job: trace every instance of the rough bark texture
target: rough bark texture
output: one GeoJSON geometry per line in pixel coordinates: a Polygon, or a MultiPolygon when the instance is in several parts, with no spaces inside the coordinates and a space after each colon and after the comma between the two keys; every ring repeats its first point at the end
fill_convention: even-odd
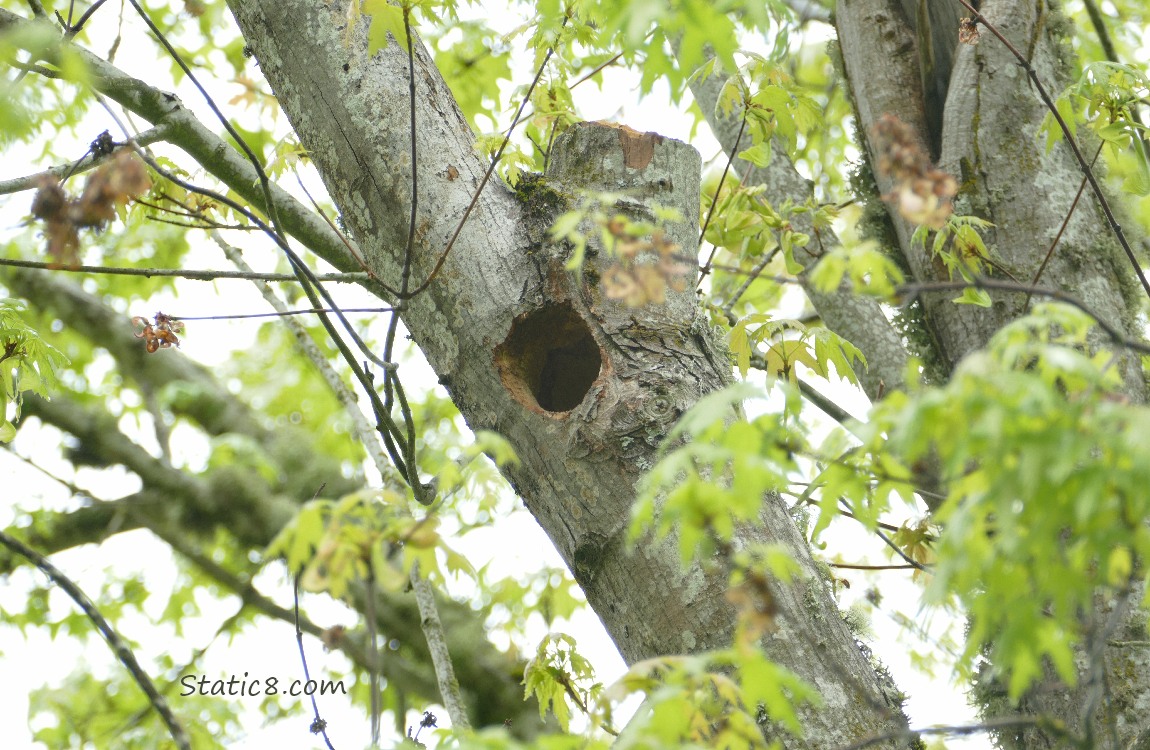
{"type": "MultiPolygon", "coordinates": [[[[1018,279],[1028,283],[1042,263],[1081,182],[1081,173],[1065,145],[1046,152],[1045,140],[1036,133],[1046,111],[1013,56],[994,38],[987,34],[979,45],[959,47],[945,114],[943,148],[939,166],[960,180],[956,212],[986,219],[996,224],[985,236],[992,257],[1018,279]]],[[[915,40],[900,11],[888,0],[843,0],[835,13],[846,73],[872,164],[877,154],[871,131],[880,116],[889,113],[925,133],[915,40]]],[[[1041,281],[1073,292],[1108,320],[1128,327],[1132,324],[1130,270],[1093,200],[1081,201],[1041,281]]],[[[950,303],[954,292],[928,295],[923,302],[947,372],[966,354],[984,345],[1002,325],[1022,314],[1025,294],[993,293],[994,305],[988,309],[950,303]]],[[[1065,82],[1062,42],[1048,22],[1054,13],[1046,5],[1010,0],[986,0],[982,12],[1022,50],[1030,52],[1030,61],[1049,90],[1058,91],[1065,82]]],[[[914,228],[892,212],[902,254],[917,281],[947,280],[947,270],[928,250],[909,241],[914,228]]],[[[1126,368],[1132,394],[1142,400],[1141,376],[1126,368]]],[[[878,187],[885,195],[894,187],[890,179],[877,174],[878,187]]]]}
{"type": "MultiPolygon", "coordinates": [[[[565,270],[566,249],[546,244],[544,231],[558,207],[539,195],[523,204],[502,184],[489,184],[432,286],[405,306],[404,322],[473,429],[492,429],[508,437],[522,462],[507,475],[550,536],[628,662],[658,654],[706,649],[727,644],[733,627],[730,606],[724,601],[725,572],[681,571],[675,543],[646,544],[629,554],[623,537],[637,477],[654,461],[656,448],[678,415],[704,394],[728,382],[730,369],[689,293],[671,294],[666,304],[630,309],[603,298],[595,278],[601,268],[593,255],[578,275],[565,270]]],[[[230,3],[251,48],[375,273],[398,286],[412,198],[406,50],[395,44],[367,58],[363,29],[346,30],[343,4],[311,0],[230,3]]],[[[741,542],[775,540],[787,545],[803,565],[805,580],[780,592],[781,626],[769,644],[771,655],[820,688],[826,705],[804,715],[807,741],[792,746],[832,747],[905,725],[838,615],[796,527],[776,499],[765,504],[768,525],[741,542]]],[[[700,158],[684,144],[619,128],[590,124],[574,128],[558,143],[550,179],[558,200],[580,188],[628,192],[619,208],[641,218],[652,200],[678,206],[685,217],[697,216],[700,158]]],[[[471,134],[422,44],[415,44],[418,199],[412,282],[427,278],[486,167],[473,151],[471,134]]],[[[698,229],[692,222],[667,228],[676,242],[693,249],[698,229]]]]}
{"type": "MultiPolygon", "coordinates": [[[[984,235],[993,258],[1024,284],[1035,276],[1073,201],[1083,176],[1065,143],[1048,152],[1038,129],[1046,111],[1021,66],[1000,42],[986,32],[978,46],[959,46],[945,110],[940,166],[960,182],[956,213],[976,215],[995,223],[984,235]]],[[[914,37],[893,0],[839,0],[836,21],[848,81],[872,163],[877,155],[870,129],[884,113],[892,113],[924,133],[922,99],[914,37]]],[[[1108,697],[1093,710],[1092,736],[1124,747],[1147,728],[1146,695],[1150,694],[1150,659],[1143,650],[1111,645],[1094,661],[1081,654],[1079,685],[1071,690],[1053,678],[1024,699],[1021,712],[1059,718],[1074,732],[1085,726],[1085,707],[1096,706],[1093,697],[1103,684],[1108,697]]],[[[1136,336],[1133,314],[1140,291],[1132,284],[1132,272],[1089,192],[1082,198],[1040,282],[1073,293],[1110,322],[1136,336]]],[[[1023,52],[1053,96],[1066,84],[1066,22],[1048,1],[983,0],[980,11],[1023,52]]],[[[991,309],[952,304],[954,293],[925,296],[925,318],[936,339],[943,372],[949,372],[962,357],[985,344],[999,328],[1024,313],[1025,294],[994,294],[991,309]]],[[[918,281],[947,280],[943,263],[909,241],[913,228],[892,212],[902,255],[918,281]]],[[[1093,631],[1120,633],[1113,641],[1145,640],[1145,613],[1135,610],[1111,624],[1112,602],[1104,602],[1087,618],[1093,631]]],[[[1119,356],[1130,398],[1145,401],[1145,384],[1135,356],[1119,356]]],[[[989,678],[976,691],[987,718],[1012,710],[989,678]]],[[[1013,748],[1058,746],[1058,737],[1034,729],[1001,738],[1013,748]]],[[[890,192],[893,183],[879,175],[879,191],[890,192]]]]}

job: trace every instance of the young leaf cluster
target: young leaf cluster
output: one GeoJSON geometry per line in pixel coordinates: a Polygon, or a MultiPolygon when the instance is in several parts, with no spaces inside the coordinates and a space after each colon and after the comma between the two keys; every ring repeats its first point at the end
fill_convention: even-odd
{"type": "Polygon", "coordinates": [[[917,468],[934,461],[948,494],[933,515],[938,535],[926,585],[927,599],[937,604],[960,603],[971,623],[960,665],[969,671],[985,654],[1015,699],[1041,677],[1047,659],[1067,683],[1075,681],[1074,646],[1085,638],[1081,613],[1090,609],[1099,590],[1121,593],[1146,573],[1133,563],[1150,553],[1150,531],[1145,524],[1150,508],[1144,488],[1150,477],[1145,455],[1150,446],[1150,410],[1129,404],[1121,394],[1120,355],[1103,350],[1092,353],[1088,341],[1091,320],[1075,309],[1044,304],[1031,315],[1001,329],[985,351],[967,357],[946,386],[891,396],[872,411],[870,423],[858,429],[864,443],[821,474],[825,511],[844,499],[852,505],[855,517],[872,528],[895,493],[909,500],[917,468]]]}
{"type": "Polygon", "coordinates": [[[49,344],[33,329],[26,324],[22,315],[27,306],[21,300],[3,299],[0,303],[0,442],[10,442],[15,436],[16,430],[10,418],[13,406],[18,410],[22,395],[28,392],[48,398],[50,389],[55,384],[56,370],[66,364],[67,358],[59,351],[49,344]]]}

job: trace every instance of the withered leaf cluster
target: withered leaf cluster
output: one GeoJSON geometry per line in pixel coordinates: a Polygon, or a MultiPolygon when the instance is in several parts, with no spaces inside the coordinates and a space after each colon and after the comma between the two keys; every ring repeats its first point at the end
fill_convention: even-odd
{"type": "Polygon", "coordinates": [[[961,43],[973,46],[980,40],[980,31],[976,22],[971,18],[963,18],[960,20],[959,37],[960,44],[961,43]]]}
{"type": "Polygon", "coordinates": [[[735,607],[738,614],[740,637],[752,643],[759,641],[763,635],[775,629],[775,620],[778,614],[778,604],[765,574],[760,571],[749,570],[744,572],[741,580],[730,587],[724,597],[735,607]]]}
{"type": "Polygon", "coordinates": [[[912,128],[893,115],[885,114],[874,126],[878,156],[878,170],[882,175],[892,177],[897,183],[885,199],[896,204],[900,214],[909,222],[924,225],[933,230],[940,230],[953,212],[953,199],[958,191],[958,184],[952,176],[934,167],[921,142],[912,128]]]}
{"type": "Polygon", "coordinates": [[[654,231],[649,238],[638,238],[627,235],[624,221],[615,220],[607,224],[607,230],[615,239],[615,247],[619,260],[604,271],[601,283],[606,298],[622,301],[631,308],[650,303],[659,304],[664,303],[668,287],[679,292],[683,291],[694,269],[693,265],[685,263],[679,251],[679,245],[670,241],[661,230],[654,231]]]}
{"type": "Polygon", "coordinates": [[[55,176],[47,174],[40,178],[31,211],[35,218],[44,222],[44,233],[48,241],[47,254],[54,261],[64,266],[79,266],[79,232],[83,229],[100,230],[115,217],[117,208],[151,188],[151,182],[144,164],[130,149],[121,149],[91,174],[81,195],[77,198],[70,197],[55,176]]]}
{"type": "Polygon", "coordinates": [[[186,326],[183,322],[161,312],[157,312],[154,317],[154,322],[139,316],[132,318],[132,322],[136,330],[134,334],[136,338],[144,339],[146,347],[148,353],[153,353],[162,348],[179,347],[180,341],[177,335],[184,332],[186,326]]]}

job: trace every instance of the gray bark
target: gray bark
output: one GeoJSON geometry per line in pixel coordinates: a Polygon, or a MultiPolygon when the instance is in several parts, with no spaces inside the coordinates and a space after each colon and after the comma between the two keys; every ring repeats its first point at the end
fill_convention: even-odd
{"type": "MultiPolygon", "coordinates": [[[[956,213],[977,215],[996,224],[983,235],[993,257],[1023,283],[1029,283],[1043,260],[1072,203],[1083,176],[1065,143],[1048,152],[1038,127],[1046,111],[1021,66],[999,41],[986,32],[977,47],[959,45],[945,109],[940,167],[960,181],[956,213]]],[[[1052,674],[1016,707],[1008,706],[1000,687],[988,676],[975,692],[986,719],[1011,711],[1058,718],[1073,732],[1090,733],[1101,746],[1125,747],[1148,726],[1145,696],[1150,694],[1150,661],[1144,650],[1110,644],[1093,654],[1079,654],[1080,678],[1073,689],[1059,683],[1052,674]]],[[[877,154],[871,130],[880,115],[891,112],[923,133],[925,127],[914,36],[893,0],[839,0],[835,17],[849,85],[872,164],[877,154]]],[[[1133,318],[1141,291],[1133,284],[1131,270],[1093,197],[1086,193],[1066,229],[1040,283],[1069,291],[1129,335],[1140,335],[1133,318]]],[[[1067,55],[1056,5],[1018,0],[984,0],[980,11],[1024,52],[1053,96],[1066,84],[1067,55]]],[[[1024,294],[992,294],[993,306],[988,309],[951,303],[952,293],[924,297],[926,322],[936,337],[944,371],[950,371],[965,355],[985,344],[1002,326],[1024,313],[1024,294]]],[[[1084,616],[1092,633],[1118,633],[1111,641],[1144,641],[1146,612],[1123,609],[1112,619],[1113,601],[1100,601],[1098,610],[1084,616]]],[[[917,280],[927,282],[947,279],[942,262],[909,241],[913,228],[891,211],[902,254],[917,280]]],[[[1059,738],[1041,728],[1000,735],[1003,744],[1021,748],[1058,746],[1059,738]]],[[[1120,355],[1128,395],[1136,402],[1145,402],[1145,385],[1136,356],[1120,355]]],[[[880,192],[889,193],[893,182],[877,175],[880,192]]]]}
{"type": "MultiPolygon", "coordinates": [[[[638,477],[655,459],[656,448],[677,416],[703,395],[729,382],[730,368],[687,292],[671,295],[666,304],[631,310],[604,298],[594,277],[601,268],[593,257],[578,275],[565,270],[566,250],[543,241],[555,207],[521,204],[504,185],[489,184],[433,284],[405,306],[404,322],[473,429],[492,429],[508,437],[522,462],[506,472],[567,563],[626,660],[724,646],[732,633],[732,611],[724,599],[725,571],[681,570],[674,542],[647,544],[629,553],[623,536],[638,477]],[[570,379],[550,377],[552,363],[561,359],[579,373],[570,379]]],[[[245,37],[375,274],[398,287],[406,240],[413,165],[418,174],[419,190],[412,278],[415,284],[427,278],[487,166],[473,152],[472,136],[423,46],[416,43],[416,165],[411,164],[406,50],[395,44],[367,59],[362,28],[347,36],[342,4],[311,1],[231,3],[245,37]]],[[[804,540],[776,497],[764,505],[765,527],[748,531],[746,541],[784,542],[804,567],[804,581],[779,590],[780,626],[767,645],[772,656],[821,689],[826,705],[804,714],[806,741],[789,746],[830,747],[905,726],[842,622],[814,567],[804,540]]],[[[698,214],[699,158],[689,147],[657,136],[590,124],[574,128],[557,146],[551,180],[561,192],[583,187],[630,191],[621,210],[643,217],[652,199],[680,206],[684,217],[698,214]]],[[[693,248],[694,223],[667,229],[682,246],[693,248]]]]}
{"type": "MultiPolygon", "coordinates": [[[[942,153],[939,166],[959,180],[961,191],[956,202],[956,213],[977,215],[996,224],[984,236],[992,257],[1021,281],[1028,282],[1035,275],[1071,204],[1082,176],[1065,145],[1046,152],[1045,141],[1036,134],[1045,110],[1013,56],[996,40],[986,33],[978,46],[959,46],[945,112],[942,153]]],[[[871,130],[881,115],[891,113],[923,134],[926,130],[914,37],[901,12],[888,0],[845,0],[838,5],[836,20],[848,81],[872,163],[878,155],[871,130]]],[[[1094,200],[1081,201],[1041,281],[1073,292],[1108,320],[1133,331],[1130,271],[1094,200]]],[[[984,345],[995,332],[1022,313],[1025,294],[993,293],[994,305],[988,309],[950,303],[954,293],[930,294],[924,300],[927,319],[938,343],[943,367],[948,372],[964,355],[984,345]]],[[[1062,42],[1049,31],[1045,17],[1037,17],[1037,5],[1013,0],[987,0],[982,12],[1022,50],[1033,50],[1030,60],[1051,91],[1065,84],[1062,42]]],[[[910,245],[914,228],[892,210],[891,215],[906,263],[917,281],[947,280],[946,269],[927,249],[910,245]]],[[[1127,366],[1131,394],[1143,401],[1142,378],[1127,366]]],[[[895,185],[890,179],[876,174],[879,191],[888,194],[895,185]]]]}
{"type": "MultiPolygon", "coordinates": [[[[874,401],[884,393],[901,389],[905,378],[907,355],[901,336],[890,323],[877,300],[856,295],[846,288],[830,293],[822,292],[806,282],[805,275],[799,278],[811,303],[827,327],[859,348],[868,364],[856,373],[865,393],[874,401]]],[[[747,184],[760,184],[769,187],[768,200],[780,204],[789,199],[796,205],[802,205],[811,198],[813,192],[810,183],[800,175],[782,147],[777,145],[772,151],[772,161],[764,168],[755,167],[737,158],[732,167],[736,174],[745,175],[747,184]]],[[[726,152],[733,155],[740,127],[738,116],[724,117],[717,107],[723,82],[719,76],[692,79],[691,90],[709,125],[726,152]]],[[[804,271],[811,270],[823,254],[834,250],[840,244],[832,231],[814,232],[810,213],[792,215],[791,221],[796,230],[811,235],[811,244],[796,251],[796,259],[804,264],[804,271]]],[[[749,147],[745,141],[740,148],[749,147]]]]}

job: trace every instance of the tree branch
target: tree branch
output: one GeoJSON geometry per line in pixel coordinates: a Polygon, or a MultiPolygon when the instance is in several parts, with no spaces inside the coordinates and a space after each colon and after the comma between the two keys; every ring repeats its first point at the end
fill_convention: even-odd
{"type": "MultiPolygon", "coordinates": [[[[91,152],[73,162],[59,165],[31,175],[0,181],[0,196],[37,188],[43,178],[52,177],[62,181],[64,177],[84,173],[104,163],[110,157],[110,153],[95,153],[91,152]]],[[[168,123],[148,129],[132,138],[141,148],[166,140],[172,128],[168,123]]]]}
{"type": "Polygon", "coordinates": [[[138,662],[129,644],[122,639],[94,604],[75,583],[40,554],[0,530],[0,543],[29,560],[67,594],[85,613],[142,690],[165,724],[176,745],[183,750],[191,750],[191,743],[185,731],[173,713],[167,701],[138,662]]]}
{"type": "MultiPolygon", "coordinates": [[[[857,374],[864,391],[874,401],[885,392],[902,388],[907,355],[900,335],[887,320],[877,300],[861,297],[844,288],[830,294],[821,292],[808,283],[804,274],[799,278],[804,290],[827,327],[859,348],[867,359],[868,367],[857,374]]],[[[797,171],[782,147],[775,146],[768,167],[760,168],[738,159],[739,173],[747,173],[744,183],[766,185],[772,203],[780,204],[788,200],[800,206],[812,198],[812,186],[797,171]]],[[[718,110],[719,96],[723,83],[719,75],[692,78],[691,91],[712,130],[726,151],[733,156],[741,129],[741,118],[736,116],[724,118],[718,110]]],[[[805,264],[809,270],[823,253],[831,251],[840,243],[832,231],[814,231],[809,213],[793,214],[790,220],[796,230],[810,235],[813,251],[805,264]]]]}
{"type": "Polygon", "coordinates": [[[421,626],[426,639],[434,666],[439,690],[455,730],[462,732],[471,730],[470,723],[460,695],[459,685],[438,612],[434,590],[426,579],[421,576],[418,563],[412,569],[410,577],[421,616],[421,626]]]}
{"type": "Polygon", "coordinates": [[[995,290],[1020,294],[1042,296],[1074,306],[1092,318],[1113,342],[1125,348],[1144,354],[1150,354],[1150,344],[1127,336],[1114,325],[1076,296],[1059,289],[1030,286],[1016,282],[985,278],[978,278],[971,282],[959,281],[904,284],[896,290],[897,294],[908,302],[916,295],[928,293],[958,291],[969,288],[995,290]]]}
{"type": "MultiPolygon", "coordinates": [[[[9,527],[7,533],[18,533],[26,543],[38,549],[45,555],[50,555],[85,544],[99,544],[120,533],[141,528],[141,522],[132,510],[137,506],[164,507],[165,494],[144,491],[110,501],[93,501],[89,504],[68,512],[42,512],[34,515],[35,523],[25,527],[9,527]]],[[[10,573],[19,565],[18,558],[0,551],[0,576],[10,573]]]]}
{"type": "MultiPolygon", "coordinates": [[[[61,37],[57,45],[40,51],[48,59],[55,57],[63,45],[67,45],[88,66],[96,90],[158,127],[163,127],[168,136],[166,140],[184,151],[215,177],[263,212],[268,212],[258,172],[247,159],[207,128],[172,94],[161,91],[127,74],[85,49],[61,37]]],[[[340,270],[357,272],[361,268],[347,247],[349,240],[338,235],[317,215],[273,183],[270,188],[275,210],[285,231],[340,270]]],[[[29,46],[25,40],[43,38],[36,30],[42,22],[23,18],[0,7],[0,33],[8,34],[15,44],[29,46]]]]}
{"type": "MultiPolygon", "coordinates": [[[[48,271],[54,273],[73,273],[168,278],[178,278],[199,281],[214,281],[224,279],[255,280],[269,282],[298,282],[298,278],[295,274],[234,271],[123,267],[82,265],[74,266],[62,266],[56,263],[0,258],[0,266],[48,271]]],[[[316,274],[316,278],[322,282],[364,283],[369,281],[369,276],[364,272],[316,274]]]]}

